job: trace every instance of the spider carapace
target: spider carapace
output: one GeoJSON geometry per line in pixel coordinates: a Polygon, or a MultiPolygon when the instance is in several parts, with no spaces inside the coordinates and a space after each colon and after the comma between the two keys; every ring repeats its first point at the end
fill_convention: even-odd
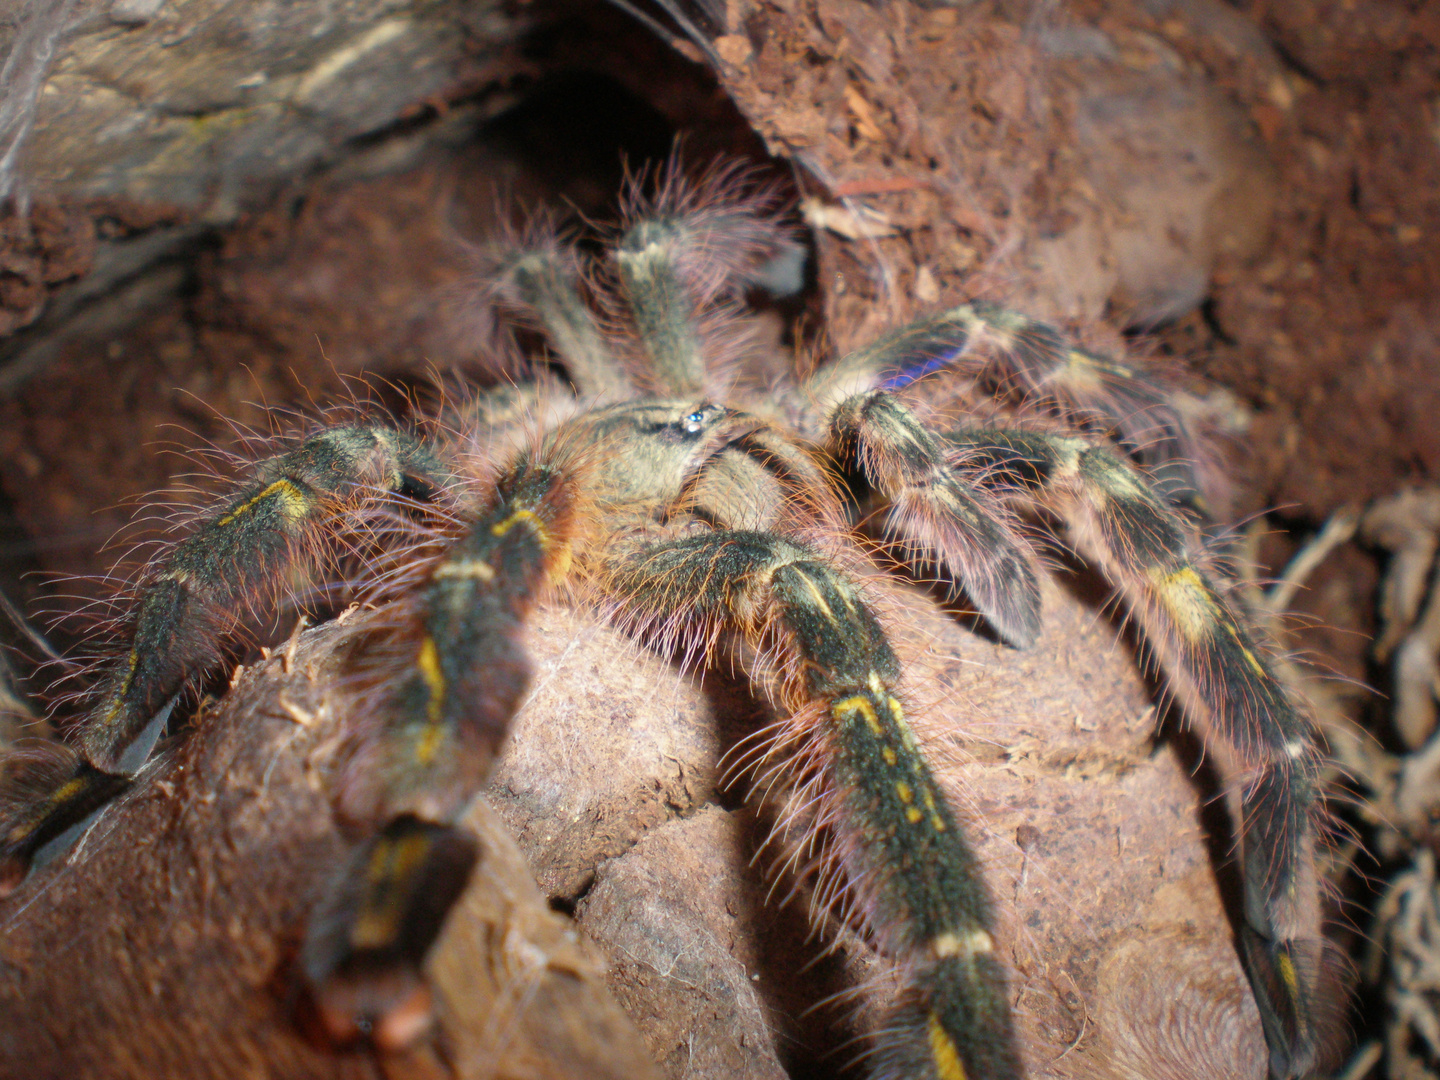
{"type": "Polygon", "coordinates": [[[178,696],[221,657],[248,601],[295,579],[297,563],[322,573],[336,550],[424,518],[367,588],[383,625],[353,710],[365,745],[344,800],[370,836],[311,918],[299,965],[325,1029],[341,1041],[367,1031],[380,1046],[404,1045],[425,1021],[428,1001],[419,965],[476,861],[476,847],[455,821],[483,782],[529,679],[522,624],[539,597],[553,591],[599,606],[645,642],[696,658],[744,644],[776,706],[793,717],[784,751],[826,840],[822,889],[894,961],[904,987],[868,1058],[875,1076],[1002,1080],[1023,1075],[986,884],[963,832],[910,732],[897,689],[901,667],[867,598],[864,577],[879,572],[856,533],[840,476],[849,471],[889,505],[888,532],[942,567],[1005,642],[1025,648],[1041,626],[1035,560],[1012,515],[1028,506],[1066,524],[1066,540],[1105,574],[1136,616],[1174,694],[1238,785],[1245,904],[1239,933],[1278,1078],[1305,1075],[1315,1059],[1319,915],[1313,860],[1318,762],[1307,717],[1285,690],[1247,618],[1220,586],[1186,516],[1173,505],[1190,442],[1176,414],[1140,372],[1074,346],[1048,326],[990,305],[969,302],[915,322],[762,394],[745,393],[715,356],[737,354],[744,298],[764,267],[795,245],[771,199],[728,168],[688,184],[672,169],[654,197],[631,196],[627,221],[598,259],[547,234],[496,261],[494,297],[544,336],[552,351],[530,381],[475,395],[418,436],[363,418],[313,428],[257,467],[253,480],[208,513],[145,572],[121,642],[69,744],[55,744],[10,792],[0,822],[0,883],[16,889],[33,859],[133,783],[178,696]],[[1027,422],[923,424],[898,392],[942,368],[1023,406],[1027,422]],[[1170,475],[1164,491],[1134,459],[1148,451],[1170,475]]]}

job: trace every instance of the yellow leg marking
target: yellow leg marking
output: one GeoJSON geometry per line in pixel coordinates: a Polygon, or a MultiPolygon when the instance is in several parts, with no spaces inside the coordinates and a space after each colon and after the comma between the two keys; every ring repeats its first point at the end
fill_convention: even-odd
{"type": "MultiPolygon", "coordinates": [[[[896,794],[907,807],[906,818],[912,824],[918,824],[925,816],[925,811],[913,806],[914,794],[909,785],[902,781],[895,784],[896,794]]],[[[922,784],[920,788],[921,797],[930,813],[932,827],[937,831],[945,831],[944,822],[936,811],[935,799],[926,785],[922,784]]]]}
{"type": "Polygon", "coordinates": [[[1170,573],[1152,568],[1147,572],[1153,591],[1186,641],[1193,644],[1210,635],[1220,621],[1220,609],[1207,586],[1193,567],[1188,566],[1170,573]]]}
{"type": "Polygon", "coordinates": [[[1269,680],[1270,676],[1254,655],[1244,644],[1237,627],[1227,621],[1224,626],[1253,670],[1260,678],[1269,680]]]}
{"type": "Polygon", "coordinates": [[[1139,476],[1112,457],[1108,451],[1092,449],[1088,452],[1106,455],[1102,492],[1108,497],[1115,497],[1141,502],[1150,501],[1151,493],[1139,476]]]}
{"type": "Polygon", "coordinates": [[[446,683],[434,641],[428,636],[423,639],[417,659],[417,665],[429,693],[426,708],[429,724],[420,735],[415,747],[415,758],[418,764],[426,766],[432,763],[444,744],[447,732],[441,722],[446,683]]]}
{"type": "Polygon", "coordinates": [[[882,747],[882,754],[887,765],[894,767],[897,763],[898,759],[894,750],[888,746],[882,747]]]}
{"type": "Polygon", "coordinates": [[[445,692],[446,684],[439,660],[438,653],[434,640],[427,635],[422,641],[417,660],[417,664],[428,687],[431,692],[430,717],[433,721],[438,719],[439,703],[445,692]]]}
{"type": "Polygon", "coordinates": [[[403,914],[400,903],[401,895],[393,886],[393,882],[407,879],[423,860],[428,844],[427,837],[411,835],[396,843],[383,843],[373,852],[367,868],[367,881],[372,891],[389,880],[392,884],[382,892],[379,905],[366,904],[359,913],[350,935],[350,945],[357,950],[389,947],[394,944],[403,914]]]}
{"type": "Polygon", "coordinates": [[[928,787],[921,787],[922,800],[931,816],[931,824],[935,831],[943,833],[946,829],[945,823],[938,813],[937,804],[933,794],[928,787]]]}
{"type": "Polygon", "coordinates": [[[294,521],[304,516],[310,509],[312,502],[296,485],[284,478],[274,482],[250,499],[236,507],[216,521],[217,526],[227,526],[265,500],[273,495],[279,495],[279,506],[281,514],[289,520],[294,521]]]}
{"type": "Polygon", "coordinates": [[[1066,361],[1068,365],[1082,366],[1097,371],[1104,371],[1125,378],[1135,378],[1135,373],[1133,369],[1114,360],[1098,356],[1079,350],[1068,350],[1066,361]]]}
{"type": "MultiPolygon", "coordinates": [[[[78,777],[69,780],[45,799],[45,805],[52,808],[62,806],[84,790],[86,786],[85,779],[78,777]]],[[[18,824],[6,833],[6,843],[17,844],[33,833],[43,821],[43,817],[37,816],[35,820],[18,824]]]]}
{"type": "Polygon", "coordinates": [[[445,743],[447,732],[446,728],[437,724],[432,724],[424,729],[415,747],[415,757],[418,764],[425,766],[432,763],[445,743]]]}
{"type": "Polygon", "coordinates": [[[839,624],[820,591],[807,574],[792,562],[791,567],[804,582],[813,600],[816,607],[826,618],[832,626],[838,626],[839,624]]]}
{"type": "Polygon", "coordinates": [[[514,512],[510,517],[492,526],[492,534],[498,537],[502,536],[516,525],[522,522],[527,522],[534,528],[541,543],[542,547],[548,547],[549,539],[548,532],[542,519],[531,511],[522,509],[514,512]]]}
{"type": "Polygon", "coordinates": [[[1073,388],[1087,390],[1094,393],[1103,392],[1103,382],[1100,376],[1100,372],[1090,356],[1080,351],[1071,349],[1066,353],[1064,362],[1066,371],[1060,377],[1063,382],[1073,388]]]}
{"type": "Polygon", "coordinates": [[[521,509],[514,512],[506,519],[492,526],[492,534],[498,537],[502,536],[518,523],[527,523],[534,529],[543,551],[552,559],[549,566],[549,575],[552,581],[557,584],[567,576],[571,564],[572,552],[569,544],[555,544],[543,520],[532,511],[521,509]]]}
{"type": "Polygon", "coordinates": [[[425,712],[432,724],[438,724],[441,719],[441,708],[445,702],[445,672],[441,670],[441,656],[435,647],[435,639],[427,635],[420,644],[420,654],[415,659],[415,664],[419,669],[427,690],[431,691],[431,699],[425,705],[425,712]]]}
{"type": "Polygon", "coordinates": [[[958,1049],[943,1028],[937,1016],[933,1012],[928,1014],[927,1025],[928,1040],[937,1076],[942,1080],[966,1080],[966,1074],[960,1059],[958,1049]]]}
{"type": "Polygon", "coordinates": [[[62,805],[85,788],[86,784],[84,778],[76,777],[67,782],[54,792],[47,801],[52,805],[62,805]]]}
{"type": "Polygon", "coordinates": [[[973,956],[992,952],[994,947],[993,938],[982,928],[963,933],[945,932],[932,939],[931,949],[936,958],[946,958],[960,956],[968,958],[973,956]]]}
{"type": "Polygon", "coordinates": [[[848,720],[850,715],[859,711],[874,734],[878,736],[883,736],[883,730],[872,705],[864,696],[858,695],[832,704],[831,714],[838,720],[848,720]]]}
{"type": "Polygon", "coordinates": [[[111,725],[116,721],[123,709],[123,700],[132,687],[139,660],[138,651],[132,649],[127,659],[127,673],[110,705],[99,718],[100,725],[111,725]]]}
{"type": "Polygon", "coordinates": [[[1287,996],[1293,1001],[1298,1000],[1299,996],[1298,977],[1292,960],[1287,949],[1278,953],[1277,962],[1278,974],[1286,990],[1287,996]]]}
{"type": "Polygon", "coordinates": [[[497,577],[495,571],[486,561],[475,559],[443,564],[435,569],[433,579],[446,579],[453,578],[491,582],[497,577]]]}

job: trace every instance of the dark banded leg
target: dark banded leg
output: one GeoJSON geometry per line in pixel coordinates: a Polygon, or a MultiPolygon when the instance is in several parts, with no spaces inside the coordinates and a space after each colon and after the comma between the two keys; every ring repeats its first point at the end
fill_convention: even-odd
{"type": "Polygon", "coordinates": [[[662,178],[663,190],[651,204],[637,206],[630,216],[632,220],[613,251],[622,291],[649,359],[657,396],[691,397],[702,392],[706,383],[706,333],[699,313],[714,310],[716,302],[754,282],[756,269],[791,242],[785,231],[774,222],[763,191],[746,198],[742,176],[721,170],[689,186],[673,175],[662,178]]]}
{"type": "Polygon", "coordinates": [[[1080,439],[1016,430],[974,429],[947,436],[966,466],[982,470],[990,480],[1020,486],[1067,518],[1080,553],[1097,564],[1124,595],[1192,721],[1201,729],[1212,749],[1242,778],[1240,832],[1243,857],[1245,924],[1241,931],[1251,978],[1270,1046],[1273,1077],[1305,1076],[1318,1051],[1316,986],[1322,950],[1314,860],[1319,762],[1310,721],[1287,692],[1245,617],[1218,588],[1194,551],[1194,542],[1184,522],[1135,469],[1112,450],[1080,439]]]}
{"type": "Polygon", "coordinates": [[[773,535],[749,532],[721,532],[653,544],[623,560],[612,570],[612,584],[643,622],[671,626],[683,621],[703,635],[705,623],[724,622],[758,643],[777,637],[784,645],[785,706],[818,717],[802,755],[821,762],[828,782],[817,786],[832,801],[818,812],[834,824],[846,888],[881,945],[895,958],[907,981],[901,1003],[878,1035],[876,1074],[954,1080],[1005,1080],[1021,1076],[1002,968],[993,951],[991,906],[978,865],[914,740],[894,691],[900,668],[880,626],[850,581],[815,552],[773,535]]]}
{"type": "Polygon", "coordinates": [[[326,1036],[342,1044],[367,1035],[385,1050],[406,1046],[429,1024],[431,999],[420,969],[423,959],[464,887],[479,853],[473,838],[453,824],[483,782],[530,680],[530,666],[520,641],[524,621],[545,582],[563,577],[569,566],[570,487],[550,468],[523,464],[502,478],[496,503],[433,566],[389,655],[371,658],[378,672],[403,670],[390,691],[376,691],[372,729],[378,742],[362,760],[376,793],[370,813],[385,824],[359,850],[316,911],[303,949],[302,966],[326,1036]]]}
{"type": "Polygon", "coordinates": [[[522,310],[533,317],[560,359],[576,388],[578,396],[587,402],[621,400],[630,396],[632,391],[624,375],[624,369],[612,354],[589,306],[581,297],[577,288],[578,273],[571,253],[553,249],[528,252],[514,259],[506,269],[501,281],[502,291],[522,310]]]}
{"type": "Polygon", "coordinates": [[[626,232],[616,253],[620,279],[658,384],[657,389],[662,394],[684,396],[699,394],[703,388],[705,371],[696,316],[698,305],[679,276],[674,248],[684,237],[662,222],[644,221],[626,232]]]}
{"type": "Polygon", "coordinates": [[[7,763],[6,787],[0,794],[0,821],[4,821],[3,848],[7,853],[0,861],[0,896],[7,895],[22,883],[31,865],[43,865],[51,854],[65,849],[88,824],[95,814],[126,791],[132,783],[130,776],[101,772],[79,756],[73,748],[54,741],[30,750],[16,752],[7,763]]]}
{"type": "Polygon", "coordinates": [[[1162,388],[1138,368],[1078,347],[1055,327],[991,303],[975,300],[921,319],[892,332],[820,369],[807,381],[806,390],[824,411],[853,395],[872,389],[897,391],[935,372],[952,370],[971,375],[999,393],[1029,403],[1050,402],[1075,423],[1091,423],[1116,434],[1128,449],[1139,451],[1150,468],[1163,471],[1165,496],[1176,503],[1190,501],[1200,493],[1195,469],[1201,458],[1200,449],[1180,414],[1170,405],[1162,388]]]}
{"type": "Polygon", "coordinates": [[[919,545],[923,553],[942,560],[963,583],[982,614],[1008,642],[1020,648],[1032,644],[1040,629],[1040,595],[1035,573],[1023,542],[1005,524],[1007,515],[997,501],[964,484],[950,464],[943,443],[927,431],[917,418],[887,391],[871,391],[842,401],[831,418],[831,436],[840,455],[857,459],[868,480],[892,505],[891,521],[902,535],[919,545]]]}
{"type": "Polygon", "coordinates": [[[39,847],[83,820],[128,785],[128,778],[140,769],[162,731],[170,708],[190,677],[213,666],[245,610],[264,608],[258,598],[280,591],[291,568],[321,552],[337,516],[353,512],[384,491],[431,498],[449,482],[448,475],[417,439],[391,429],[353,426],[328,429],[309,438],[292,451],[261,464],[254,482],[201,522],[192,534],[173,547],[140,587],[138,608],[128,630],[129,649],[102,677],[95,705],[76,733],[74,766],[47,793],[10,813],[0,825],[0,886],[18,884],[39,847]]]}

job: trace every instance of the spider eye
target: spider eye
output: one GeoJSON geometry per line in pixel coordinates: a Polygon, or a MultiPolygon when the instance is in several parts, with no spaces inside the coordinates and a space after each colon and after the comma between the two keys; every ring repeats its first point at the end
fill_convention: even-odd
{"type": "Polygon", "coordinates": [[[709,409],[702,407],[683,418],[681,422],[682,429],[687,433],[691,434],[698,433],[701,429],[710,411],[709,409]]]}

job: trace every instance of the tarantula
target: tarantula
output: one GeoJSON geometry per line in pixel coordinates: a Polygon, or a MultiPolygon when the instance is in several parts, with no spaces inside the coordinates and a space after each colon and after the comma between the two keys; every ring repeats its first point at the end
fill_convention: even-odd
{"type": "Polygon", "coordinates": [[[497,297],[543,333],[572,390],[540,366],[531,382],[490,391],[451,409],[426,440],[385,423],[355,421],[318,427],[257,467],[254,479],[206,514],[143,575],[121,653],[106,670],[69,746],[55,746],[13,786],[0,819],[0,887],[16,889],[29,867],[135,782],[185,688],[216,663],[256,596],[284,588],[300,566],[323,571],[342,550],[379,549],[368,593],[382,627],[359,666],[349,704],[362,737],[342,809],[370,835],[311,918],[299,965],[324,1028],[338,1041],[368,1033],[382,1048],[407,1044],[429,1014],[420,964],[477,859],[476,845],[455,821],[486,776],[528,682],[522,625],[539,598],[558,589],[602,609],[648,645],[696,659],[735,649],[790,720],[755,757],[792,770],[793,804],[820,846],[818,894],[876,940],[900,970],[904,988],[870,1059],[875,1075],[1000,1080],[1021,1076],[1004,969],[992,950],[993,906],[975,857],[909,728],[897,689],[901,668],[863,584],[876,570],[851,525],[855,484],[889,505],[888,532],[949,572],[997,634],[1018,649],[1035,639],[1041,616],[1034,556],[1015,526],[1010,504],[1038,506],[1066,521],[1070,543],[1104,572],[1138,619],[1173,691],[1227,767],[1245,778],[1239,800],[1245,898],[1241,938],[1277,1077],[1301,1076],[1313,1065],[1320,935],[1312,852],[1318,763],[1307,720],[1280,682],[1242,611],[1218,587],[1186,517],[1172,505],[1189,436],[1138,371],[1071,345],[1052,328],[982,302],[950,307],[734,407],[726,372],[710,360],[736,328],[743,295],[793,242],[767,194],[738,195],[734,169],[688,184],[673,170],[653,198],[631,197],[627,223],[598,261],[550,237],[503,258],[495,273],[497,297]],[[1067,420],[929,430],[896,394],[942,368],[1067,420]],[[1172,476],[1164,491],[1099,429],[1157,452],[1172,476]]]}

